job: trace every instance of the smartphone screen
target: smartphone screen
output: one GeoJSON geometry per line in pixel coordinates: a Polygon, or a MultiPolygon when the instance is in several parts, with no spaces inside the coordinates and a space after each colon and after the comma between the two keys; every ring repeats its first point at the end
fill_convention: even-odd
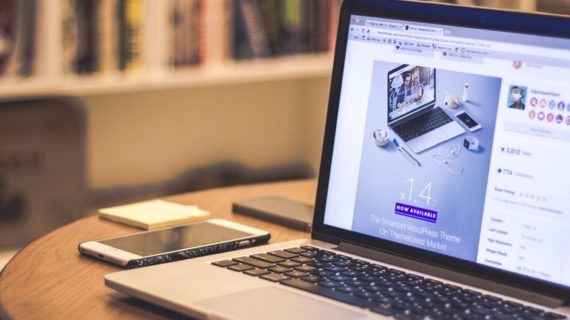
{"type": "Polygon", "coordinates": [[[148,256],[195,247],[211,244],[228,240],[233,240],[245,237],[252,234],[211,223],[204,222],[190,225],[160,230],[146,232],[128,236],[98,241],[101,243],[135,254],[143,256],[148,256]]]}
{"type": "Polygon", "coordinates": [[[467,113],[463,112],[456,115],[456,117],[470,129],[475,127],[479,125],[475,120],[470,117],[467,113]]]}

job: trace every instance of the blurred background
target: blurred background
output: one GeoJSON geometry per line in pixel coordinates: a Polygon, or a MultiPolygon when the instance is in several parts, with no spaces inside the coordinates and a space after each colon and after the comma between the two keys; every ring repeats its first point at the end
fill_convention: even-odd
{"type": "MultiPolygon", "coordinates": [[[[0,268],[22,246],[53,229],[94,212],[98,208],[171,194],[238,184],[316,177],[318,170],[340,0],[0,0],[0,268]]],[[[570,13],[570,0],[458,0],[438,2],[565,14],[570,13]]]]}

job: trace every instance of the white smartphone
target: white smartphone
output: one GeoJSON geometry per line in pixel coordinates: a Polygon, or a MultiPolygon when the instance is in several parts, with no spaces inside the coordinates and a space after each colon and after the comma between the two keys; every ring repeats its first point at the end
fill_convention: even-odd
{"type": "Polygon", "coordinates": [[[461,112],[456,113],[455,116],[464,126],[466,126],[469,131],[473,132],[479,129],[481,129],[482,126],[464,111],[459,111],[461,112]]]}
{"type": "Polygon", "coordinates": [[[266,231],[243,225],[222,219],[211,219],[202,222],[181,226],[137,233],[129,235],[81,243],[78,248],[81,253],[126,268],[134,268],[169,262],[228,251],[265,243],[269,240],[270,234],[266,231]]]}

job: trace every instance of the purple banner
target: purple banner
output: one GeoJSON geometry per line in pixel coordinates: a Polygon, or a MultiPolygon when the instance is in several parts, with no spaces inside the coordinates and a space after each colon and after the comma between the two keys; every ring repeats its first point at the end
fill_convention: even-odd
{"type": "Polygon", "coordinates": [[[422,208],[412,206],[396,202],[395,207],[395,213],[401,215],[410,217],[426,221],[434,223],[437,221],[437,211],[434,211],[422,208]]]}

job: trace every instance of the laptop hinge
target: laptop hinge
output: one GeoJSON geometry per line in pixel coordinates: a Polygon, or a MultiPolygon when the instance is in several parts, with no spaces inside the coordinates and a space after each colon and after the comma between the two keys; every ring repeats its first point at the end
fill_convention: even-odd
{"type": "Polygon", "coordinates": [[[551,308],[561,307],[564,303],[565,299],[526,290],[459,272],[403,257],[344,242],[340,242],[337,248],[337,250],[375,260],[419,272],[475,287],[505,295],[551,308]]]}

